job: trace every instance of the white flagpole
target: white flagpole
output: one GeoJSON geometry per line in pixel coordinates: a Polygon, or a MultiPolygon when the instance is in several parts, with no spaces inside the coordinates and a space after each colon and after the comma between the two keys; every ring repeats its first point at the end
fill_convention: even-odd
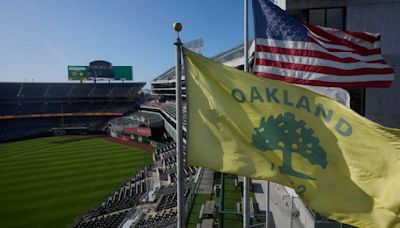
{"type": "MultiPolygon", "coordinates": [[[[244,177],[243,184],[243,227],[246,228],[250,227],[250,196],[249,191],[250,183],[250,179],[246,177],[244,177]]],[[[244,0],[244,71],[247,72],[249,71],[248,62],[248,0],[244,0]]]]}
{"type": "Polygon", "coordinates": [[[177,34],[177,38],[175,43],[176,47],[176,157],[177,189],[177,228],[185,228],[184,203],[184,197],[183,192],[184,190],[182,173],[183,159],[183,149],[182,145],[183,140],[182,127],[182,103],[181,88],[182,90],[181,83],[181,59],[182,47],[183,45],[179,37],[179,33],[182,29],[182,25],[179,23],[174,23],[173,27],[177,34]]]}

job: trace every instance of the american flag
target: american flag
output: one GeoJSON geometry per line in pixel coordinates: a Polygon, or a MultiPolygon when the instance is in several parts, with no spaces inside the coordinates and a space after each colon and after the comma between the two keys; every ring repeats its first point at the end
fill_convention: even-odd
{"type": "Polygon", "coordinates": [[[380,35],[371,33],[346,31],[307,24],[303,24],[288,15],[281,9],[268,0],[253,0],[253,8],[255,28],[255,41],[256,45],[254,74],[274,79],[293,83],[317,86],[342,87],[389,87],[394,77],[394,71],[384,60],[381,54],[380,43],[380,35]]]}

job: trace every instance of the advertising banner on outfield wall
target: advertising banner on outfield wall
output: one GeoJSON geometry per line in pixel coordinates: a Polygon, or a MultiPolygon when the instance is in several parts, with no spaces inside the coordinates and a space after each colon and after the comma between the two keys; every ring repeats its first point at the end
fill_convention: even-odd
{"type": "Polygon", "coordinates": [[[88,67],[90,66],[68,66],[68,80],[72,81],[75,80],[81,81],[92,80],[133,80],[132,66],[113,66],[109,68],[111,69],[92,69],[88,67]]]}
{"type": "Polygon", "coordinates": [[[142,127],[138,127],[134,128],[124,128],[124,132],[126,133],[139,135],[146,136],[151,136],[151,130],[150,128],[142,127]]]}

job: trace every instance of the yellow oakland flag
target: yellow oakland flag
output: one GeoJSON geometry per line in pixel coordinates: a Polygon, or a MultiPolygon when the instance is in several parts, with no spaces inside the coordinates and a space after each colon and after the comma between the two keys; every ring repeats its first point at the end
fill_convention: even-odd
{"type": "Polygon", "coordinates": [[[217,171],[271,181],[291,187],[300,195],[306,204],[320,213],[334,220],[360,227],[400,227],[400,130],[383,127],[361,116],[337,102],[325,96],[291,84],[255,76],[214,62],[186,49],[184,54],[188,92],[189,134],[187,164],[210,168],[217,171]]]}

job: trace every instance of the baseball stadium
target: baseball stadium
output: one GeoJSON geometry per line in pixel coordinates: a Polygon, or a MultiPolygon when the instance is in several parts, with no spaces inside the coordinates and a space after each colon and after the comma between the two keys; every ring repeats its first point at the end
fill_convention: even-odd
{"type": "MultiPolygon", "coordinates": [[[[177,199],[177,134],[176,85],[177,79],[175,65],[157,74],[149,83],[133,81],[132,66],[114,66],[108,61],[96,60],[85,66],[65,66],[68,70],[68,82],[0,82],[0,227],[47,227],[102,228],[158,227],[169,228],[177,227],[178,212],[177,199]]],[[[184,166],[180,174],[183,178],[184,222],[186,227],[206,228],[221,227],[243,227],[244,207],[243,191],[245,181],[243,177],[186,164],[186,145],[188,117],[186,102],[186,84],[183,66],[182,88],[183,160],[184,166]]],[[[353,227],[326,218],[304,204],[300,196],[291,188],[267,181],[250,180],[250,213],[251,227],[293,227],[320,228],[353,227]]],[[[299,18],[324,26],[330,26],[329,20],[340,21],[336,27],[342,29],[364,25],[355,15],[364,15],[377,5],[383,8],[391,6],[375,1],[366,1],[360,6],[351,1],[296,1],[287,0],[287,13],[299,18]],[[312,16],[317,12],[320,17],[312,16]]],[[[348,89],[351,95],[350,108],[377,122],[395,127],[400,125],[396,101],[380,90],[348,89]],[[387,107],[388,116],[380,115],[383,107],[387,107]],[[373,102],[366,107],[366,100],[373,101],[379,99],[387,101],[373,102]]],[[[209,57],[214,61],[240,70],[244,69],[245,53],[243,43],[209,57]]],[[[187,48],[202,55],[203,40],[199,39],[183,44],[187,48]]],[[[398,53],[389,52],[387,60],[398,71],[400,59],[398,53]]],[[[254,42],[250,42],[248,62],[253,63],[254,42]]],[[[387,42],[391,45],[398,47],[398,42],[387,42]]]]}
{"type": "MultiPolygon", "coordinates": [[[[150,95],[142,92],[145,83],[123,81],[109,82],[102,81],[94,82],[87,81],[62,83],[0,83],[1,114],[0,119],[1,140],[0,169],[0,190],[1,196],[0,227],[36,226],[41,227],[175,227],[177,216],[177,187],[175,129],[176,125],[175,92],[175,68],[171,68],[150,82],[152,91],[150,95]]],[[[186,166],[183,170],[184,180],[185,220],[188,227],[212,227],[218,224],[225,227],[241,227],[243,178],[193,166],[186,166]]],[[[318,215],[306,207],[292,190],[280,185],[271,185],[271,191],[277,200],[274,205],[281,210],[280,215],[289,218],[280,220],[300,225],[314,224],[316,220],[324,224],[337,224],[318,215]],[[299,213],[308,218],[300,220],[299,213]]],[[[265,197],[263,193],[263,181],[253,181],[251,195],[251,212],[253,223],[261,227],[265,220],[265,197]]],[[[243,45],[239,45],[212,57],[216,61],[239,69],[243,68],[243,45]]],[[[186,137],[187,114],[185,104],[183,110],[184,137],[186,137]]],[[[183,97],[185,98],[185,84],[183,80],[183,97]]],[[[201,40],[189,43],[195,43],[203,45],[201,40]]]]}

